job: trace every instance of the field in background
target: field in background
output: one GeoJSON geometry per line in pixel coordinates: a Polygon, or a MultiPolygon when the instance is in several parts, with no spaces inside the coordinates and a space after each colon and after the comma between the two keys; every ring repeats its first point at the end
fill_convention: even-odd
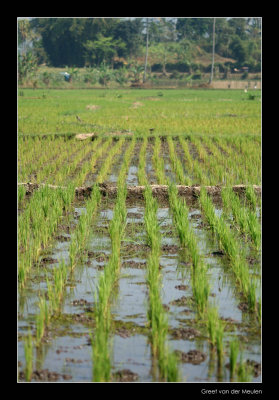
{"type": "Polygon", "coordinates": [[[175,135],[195,133],[199,134],[222,135],[233,135],[244,134],[261,135],[261,95],[259,90],[247,91],[239,90],[147,90],[143,89],[131,90],[107,90],[103,89],[95,90],[35,90],[21,89],[18,95],[18,134],[56,134],[91,133],[104,134],[116,132],[131,132],[136,135],[175,135]]]}

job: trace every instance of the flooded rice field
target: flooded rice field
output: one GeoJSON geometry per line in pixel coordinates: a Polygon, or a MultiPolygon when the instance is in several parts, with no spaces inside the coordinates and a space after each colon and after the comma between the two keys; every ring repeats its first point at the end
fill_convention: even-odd
{"type": "MultiPolygon", "coordinates": [[[[176,355],[180,382],[234,382],[248,379],[254,382],[261,382],[261,327],[257,312],[252,312],[244,289],[240,284],[236,269],[232,268],[233,259],[220,244],[220,234],[214,233],[205,212],[205,207],[198,198],[184,199],[188,212],[183,217],[187,219],[187,228],[194,236],[199,256],[205,266],[203,278],[208,284],[206,310],[216,308],[222,328],[222,358],[217,344],[212,342],[209,318],[199,307],[195,278],[194,257],[187,246],[182,244],[174,207],[167,197],[158,199],[154,223],[158,225],[160,240],[160,250],[158,254],[160,299],[167,322],[166,342],[168,350],[176,355]],[[237,372],[233,374],[231,368],[232,342],[238,342],[236,367],[244,367],[245,373],[237,372]]],[[[52,294],[56,287],[55,273],[63,263],[67,266],[71,265],[74,236],[85,215],[89,213],[89,199],[75,200],[59,219],[56,231],[49,245],[42,249],[18,295],[18,367],[19,381],[27,381],[27,363],[26,336],[33,338],[31,382],[94,382],[94,341],[98,323],[97,304],[100,299],[99,283],[112,257],[114,250],[111,234],[111,225],[114,220],[118,198],[108,195],[101,198],[89,223],[90,231],[86,243],[74,267],[70,268],[64,281],[59,307],[47,318],[45,313],[43,334],[39,335],[40,298],[50,303],[52,294]]],[[[119,270],[110,294],[108,343],[111,382],[152,382],[167,380],[160,375],[160,359],[154,352],[154,344],[151,333],[152,325],[149,320],[151,288],[148,275],[152,246],[148,241],[147,204],[143,198],[126,201],[125,222],[120,240],[119,261],[119,270]]],[[[250,276],[256,282],[255,297],[259,303],[261,292],[261,257],[249,240],[240,240],[241,250],[247,263],[250,276]]],[[[125,179],[127,186],[139,186],[139,157],[141,144],[138,140],[131,155],[125,179]]],[[[158,173],[153,156],[153,143],[148,143],[147,147],[145,171],[149,184],[158,183],[158,173]]],[[[111,171],[104,181],[111,185],[117,185],[124,155],[129,145],[128,141],[122,148],[111,171]]],[[[165,142],[162,149],[166,182],[179,184],[165,142]]],[[[222,200],[212,202],[216,219],[224,217],[233,230],[234,213],[225,211],[222,200]]],[[[86,184],[93,184],[102,166],[102,157],[94,173],[88,174],[86,184]]],[[[256,213],[260,217],[260,210],[257,206],[256,213]]]]}

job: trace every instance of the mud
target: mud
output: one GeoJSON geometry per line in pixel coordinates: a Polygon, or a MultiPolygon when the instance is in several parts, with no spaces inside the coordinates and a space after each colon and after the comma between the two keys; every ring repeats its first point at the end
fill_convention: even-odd
{"type": "Polygon", "coordinates": [[[113,374],[113,380],[116,382],[133,382],[138,380],[138,374],[132,372],[132,371],[128,369],[124,369],[118,371],[113,374]]]}
{"type": "MultiPolygon", "coordinates": [[[[201,186],[196,185],[190,186],[181,185],[177,185],[178,194],[183,197],[198,198],[200,194],[201,186]]],[[[145,186],[127,186],[127,199],[129,200],[144,199],[145,186]]],[[[156,185],[152,184],[151,188],[153,196],[158,199],[168,200],[168,185],[156,185]]],[[[117,195],[117,187],[106,183],[100,183],[99,185],[100,191],[103,196],[109,195],[111,198],[115,198],[117,195]]],[[[90,196],[92,190],[92,186],[87,186],[83,187],[78,187],[75,189],[76,197],[80,199],[90,196]]],[[[208,194],[214,197],[221,198],[221,194],[222,186],[216,185],[218,186],[204,186],[208,194]]],[[[35,190],[44,185],[45,184],[35,184],[30,182],[28,183],[18,183],[18,185],[24,185],[26,189],[26,194],[31,193],[35,190]]],[[[232,187],[234,192],[240,195],[244,193],[246,189],[246,185],[236,185],[232,187]]],[[[261,194],[261,186],[253,185],[254,189],[257,194],[261,194]]],[[[59,187],[52,185],[47,185],[54,189],[59,187]]]]}
{"type": "Polygon", "coordinates": [[[126,261],[121,264],[121,268],[128,268],[141,269],[145,269],[146,267],[146,262],[137,262],[132,260],[130,261],[126,261]]]}
{"type": "Polygon", "coordinates": [[[192,340],[201,335],[201,332],[193,328],[176,328],[171,331],[171,336],[175,339],[192,340]]]}
{"type": "Polygon", "coordinates": [[[190,350],[190,351],[186,353],[182,351],[178,350],[175,350],[175,354],[178,356],[179,360],[183,363],[191,363],[196,365],[201,363],[206,360],[207,355],[204,353],[198,350],[190,350]]]}
{"type": "MultiPolygon", "coordinates": [[[[43,369],[41,370],[37,370],[33,371],[31,377],[31,381],[50,382],[54,382],[64,380],[69,380],[73,377],[72,376],[68,374],[60,374],[56,372],[52,371],[50,371],[47,369],[43,369]]],[[[25,381],[25,374],[23,371],[19,373],[19,381],[25,381]]]]}

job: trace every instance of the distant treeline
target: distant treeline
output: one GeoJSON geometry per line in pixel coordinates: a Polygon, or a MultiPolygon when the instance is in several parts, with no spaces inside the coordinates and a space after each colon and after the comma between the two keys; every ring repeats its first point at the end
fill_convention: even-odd
{"type": "MultiPolygon", "coordinates": [[[[22,51],[29,49],[36,57],[39,64],[45,63],[50,66],[57,67],[71,67],[98,66],[105,62],[115,68],[121,67],[132,59],[136,59],[145,55],[147,36],[148,31],[148,56],[155,60],[164,67],[174,58],[176,62],[190,65],[197,52],[212,52],[213,18],[199,18],[195,17],[183,18],[76,18],[49,17],[51,18],[33,18],[29,20],[19,20],[18,25],[19,35],[17,40],[22,51]]],[[[235,60],[234,67],[248,66],[250,71],[260,72],[261,59],[261,17],[247,18],[248,17],[222,18],[216,17],[215,34],[215,50],[218,55],[235,60]]]]}

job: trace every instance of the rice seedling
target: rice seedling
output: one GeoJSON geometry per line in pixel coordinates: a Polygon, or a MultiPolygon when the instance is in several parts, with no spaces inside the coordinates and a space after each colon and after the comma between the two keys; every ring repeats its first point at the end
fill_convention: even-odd
{"type": "Polygon", "coordinates": [[[44,334],[45,328],[45,311],[41,306],[39,312],[36,316],[36,342],[37,346],[39,345],[44,334]]]}
{"type": "Polygon", "coordinates": [[[229,358],[230,368],[230,379],[232,380],[234,377],[237,370],[237,361],[239,350],[239,342],[237,339],[233,339],[235,340],[230,341],[230,354],[229,358]]]}
{"type": "Polygon", "coordinates": [[[237,377],[239,382],[251,382],[252,378],[252,367],[249,365],[244,361],[243,360],[243,355],[241,352],[240,357],[240,361],[237,370],[237,377]]]}
{"type": "Polygon", "coordinates": [[[215,347],[217,339],[217,329],[219,317],[218,314],[218,309],[215,307],[210,307],[207,312],[207,327],[209,335],[211,347],[212,349],[215,347]]]}
{"type": "Polygon", "coordinates": [[[33,347],[32,336],[30,332],[29,332],[27,336],[25,337],[24,344],[25,364],[25,378],[27,382],[30,382],[31,380],[33,368],[33,347]]]}

